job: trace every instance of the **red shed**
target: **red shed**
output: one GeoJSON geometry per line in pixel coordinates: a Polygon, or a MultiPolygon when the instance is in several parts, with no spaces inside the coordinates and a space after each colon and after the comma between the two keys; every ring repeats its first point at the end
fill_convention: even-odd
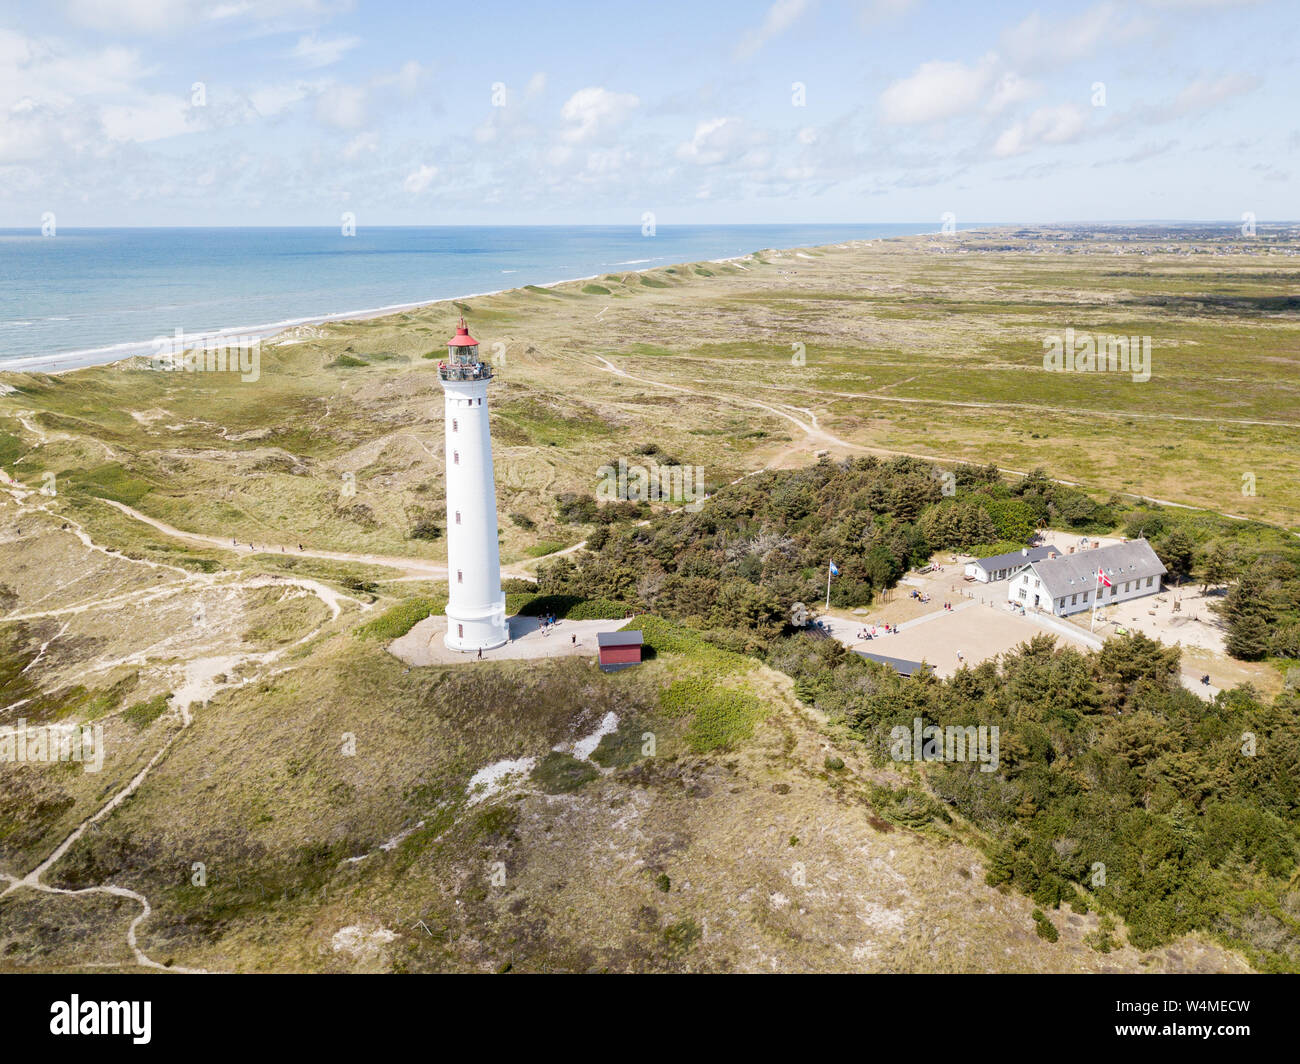
{"type": "Polygon", "coordinates": [[[616,631],[618,632],[599,633],[597,637],[599,661],[599,666],[602,671],[612,671],[633,666],[642,662],[643,633],[639,631],[616,631]]]}

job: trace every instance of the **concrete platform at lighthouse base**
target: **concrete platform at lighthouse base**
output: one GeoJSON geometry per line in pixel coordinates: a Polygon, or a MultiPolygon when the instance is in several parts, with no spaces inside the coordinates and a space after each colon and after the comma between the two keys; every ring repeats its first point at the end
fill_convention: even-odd
{"type": "MultiPolygon", "coordinates": [[[[544,635],[536,617],[515,616],[507,619],[512,640],[501,647],[483,652],[482,660],[535,659],[569,656],[595,656],[597,652],[597,635],[601,632],[616,631],[626,623],[626,619],[592,620],[561,620],[544,635]]],[[[461,652],[448,649],[444,643],[447,622],[445,616],[437,615],[420,622],[407,633],[389,644],[388,651],[410,666],[470,664],[479,660],[476,652],[461,652]]]]}

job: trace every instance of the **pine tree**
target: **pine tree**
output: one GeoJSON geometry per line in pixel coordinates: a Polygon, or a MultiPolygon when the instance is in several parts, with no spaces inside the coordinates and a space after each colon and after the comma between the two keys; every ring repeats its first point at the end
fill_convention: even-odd
{"type": "Polygon", "coordinates": [[[1228,629],[1225,641],[1225,647],[1230,655],[1239,659],[1248,661],[1259,660],[1267,654],[1269,646],[1269,626],[1263,615],[1257,611],[1243,611],[1228,619],[1228,629]]]}

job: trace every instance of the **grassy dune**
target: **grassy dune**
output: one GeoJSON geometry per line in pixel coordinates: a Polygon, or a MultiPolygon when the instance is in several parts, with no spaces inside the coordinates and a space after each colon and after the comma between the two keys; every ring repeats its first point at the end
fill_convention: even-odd
{"type": "MultiPolygon", "coordinates": [[[[1052,472],[1097,492],[1125,491],[1300,526],[1300,450],[1295,445],[1300,346],[1293,257],[1182,255],[1153,244],[1028,232],[883,241],[617,274],[328,326],[264,343],[258,381],[121,364],[53,376],[0,374],[0,467],[27,491],[0,490],[0,719],[101,721],[109,749],[103,773],[34,765],[0,775],[0,874],[22,877],[164,749],[139,790],[80,837],[44,878],[49,887],[125,886],[148,897],[154,913],[139,931],[141,949],[158,962],[226,970],[950,970],[1239,969],[1239,957],[1194,938],[1151,952],[1092,950],[1097,916],[1054,911],[1060,942],[1039,938],[1027,898],[986,887],[969,827],[917,819],[913,776],[873,768],[851,736],[797,701],[788,678],[649,621],[654,657],[639,669],[605,676],[580,659],[407,670],[383,648],[446,595],[436,579],[406,580],[364,554],[443,561],[442,401],[433,362],[462,312],[498,369],[491,397],[503,561],[519,564],[586,538],[595,528],[560,519],[557,494],[594,492],[599,468],[621,457],[700,465],[713,486],[762,467],[806,465],[816,455],[898,451],[1052,472]],[[1044,373],[1041,338],[1068,328],[1153,336],[1152,380],[1044,373]],[[479,769],[524,757],[540,766],[484,801],[466,791],[479,769]],[[179,540],[130,517],[111,501],[217,543],[179,540]],[[571,751],[612,713],[618,720],[587,763],[571,751]],[[295,555],[296,545],[358,556],[349,562],[295,555]],[[169,695],[199,690],[188,719],[169,695]],[[1240,494],[1244,472],[1255,473],[1256,496],[1240,494]]],[[[132,964],[124,934],[139,905],[103,894],[55,895],[19,889],[0,901],[0,966],[19,969],[132,964]]],[[[1179,246],[1221,249],[1203,234],[1179,246]]]]}

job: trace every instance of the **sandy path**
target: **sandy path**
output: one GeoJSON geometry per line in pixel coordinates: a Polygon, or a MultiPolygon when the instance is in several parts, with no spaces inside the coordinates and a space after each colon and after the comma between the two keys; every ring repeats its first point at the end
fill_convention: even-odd
{"type": "MultiPolygon", "coordinates": [[[[333,561],[365,564],[400,570],[410,579],[446,578],[447,565],[416,558],[362,553],[331,551],[310,548],[299,550],[296,545],[263,544],[252,547],[216,536],[180,530],[116,501],[100,499],[126,515],[149,526],[162,534],[190,544],[247,554],[279,554],[333,561]]],[[[502,566],[502,576],[531,580],[537,579],[525,567],[581,549],[586,541],[538,558],[502,566]]]]}
{"type": "MultiPolygon", "coordinates": [[[[0,873],[0,879],[7,884],[0,898],[25,888],[42,893],[73,895],[100,893],[133,899],[142,907],[127,929],[127,942],[138,965],[176,973],[201,973],[205,970],[163,965],[147,956],[138,946],[137,929],[153,912],[147,897],[128,888],[107,884],[74,890],[53,887],[43,882],[43,876],[81,838],[89,827],[106,817],[136,792],[194,721],[190,706],[207,701],[219,689],[249,683],[259,675],[218,682],[218,677],[232,675],[241,665],[252,663],[268,667],[285,654],[315,638],[328,625],[340,617],[342,601],[355,601],[316,581],[268,575],[228,585],[231,590],[267,586],[298,586],[320,597],[330,610],[330,618],[295,642],[281,649],[262,653],[230,654],[197,658],[184,664],[182,681],[171,697],[172,708],[179,716],[181,725],[128,783],[97,810],[82,821],[44,860],[22,877],[0,873]]],[[[91,609],[108,608],[128,597],[119,595],[64,610],[50,611],[49,615],[84,612],[91,609]]],[[[188,577],[210,587],[216,582],[211,575],[184,573],[188,577]]],[[[185,589],[175,584],[156,590],[149,598],[185,589]]],[[[89,547],[95,547],[86,534],[77,528],[78,537],[89,547]]],[[[152,565],[157,564],[115,555],[118,559],[152,565]]],[[[42,645],[41,656],[52,640],[42,645]]],[[[57,635],[67,629],[66,623],[57,635]]]]}
{"type": "MultiPolygon", "coordinates": [[[[827,447],[834,446],[861,453],[897,457],[910,457],[937,463],[951,463],[958,460],[950,457],[870,446],[843,440],[820,428],[813,412],[797,407],[790,408],[806,414],[812,423],[808,424],[786,411],[758,400],[712,392],[710,398],[726,402],[765,410],[791,422],[803,431],[810,442],[827,447]]],[[[616,375],[661,389],[700,395],[702,390],[638,376],[621,369],[602,356],[592,354],[606,370],[616,375]]],[[[1253,518],[1160,498],[1116,490],[1115,494],[1131,499],[1144,500],[1160,505],[1184,509],[1203,510],[1231,520],[1247,521],[1253,518]]],[[[1079,482],[1052,477],[1052,482],[1072,487],[1084,487],[1079,482]]],[[[1247,424],[1258,424],[1289,428],[1290,422],[1258,422],[1242,421],[1247,424]]],[[[1028,472],[1000,466],[1000,472],[1018,476],[1026,476],[1028,472]]],[[[800,448],[792,447],[772,460],[768,466],[800,448]]],[[[852,393],[826,393],[848,397],[874,398],[869,395],[856,396],[852,393]]],[[[1218,423],[1219,419],[1186,417],[1190,421],[1206,420],[1218,423]]],[[[928,400],[906,400],[895,397],[892,401],[909,402],[932,402],[928,400]]],[[[979,403],[954,403],[953,405],[985,406],[979,403]]],[[[887,395],[878,397],[883,400],[891,399],[887,395]]],[[[1292,532],[1299,537],[1300,532],[1292,532]]]]}

